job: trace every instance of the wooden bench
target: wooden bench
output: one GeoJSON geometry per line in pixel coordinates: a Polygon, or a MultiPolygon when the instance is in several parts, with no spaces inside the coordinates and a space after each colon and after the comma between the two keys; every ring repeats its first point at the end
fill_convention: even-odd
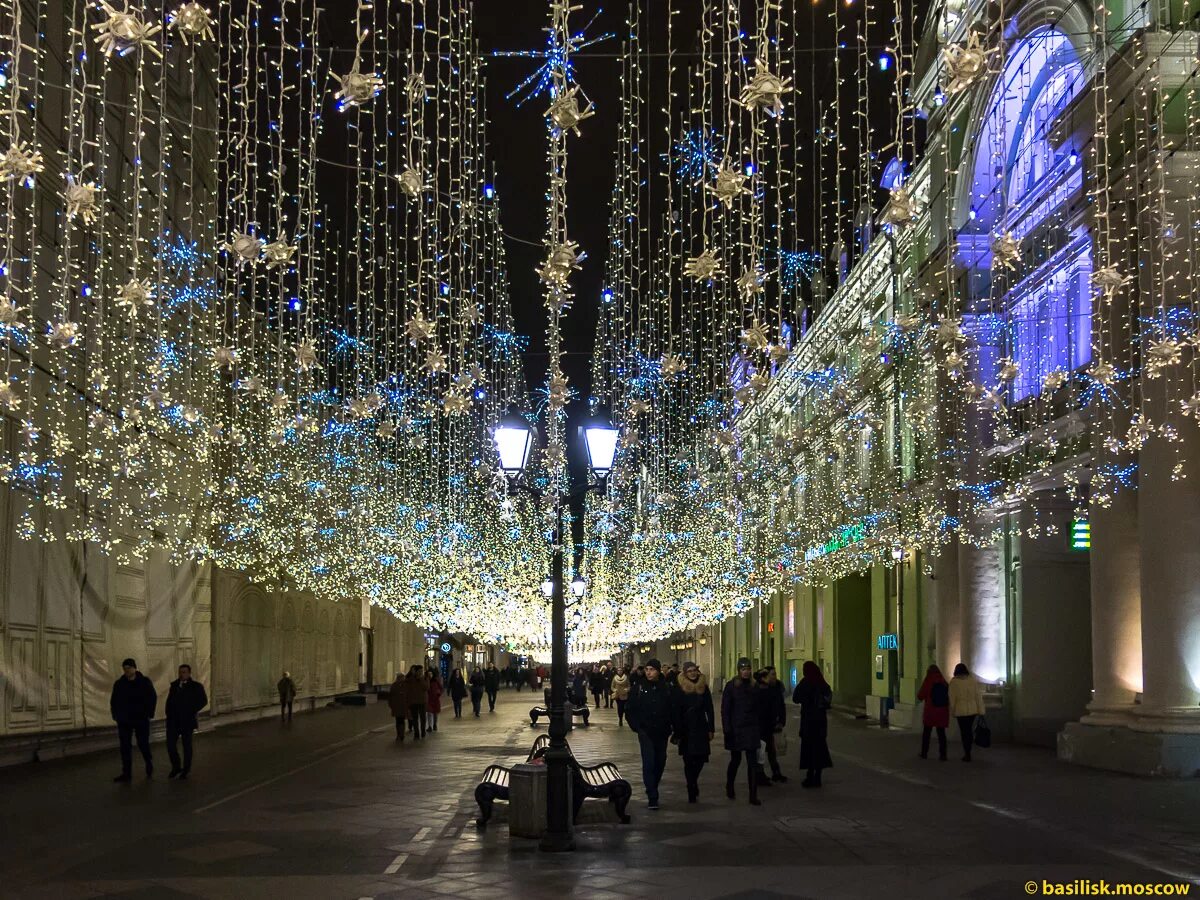
{"type": "MultiPolygon", "coordinates": [[[[534,706],[529,713],[532,727],[537,727],[539,717],[544,717],[549,718],[550,712],[547,706],[534,706]]],[[[573,717],[582,717],[584,726],[590,725],[590,711],[588,706],[569,706],[573,717]]]]}
{"type": "MultiPolygon", "coordinates": [[[[573,775],[573,816],[576,820],[584,800],[589,798],[609,800],[621,823],[628,824],[631,820],[626,810],[633,791],[629,782],[623,779],[615,765],[607,762],[592,766],[582,765],[567,746],[573,775]]],[[[494,802],[499,799],[508,802],[511,768],[498,765],[487,767],[475,792],[475,799],[480,808],[480,815],[476,821],[477,827],[485,828],[492,815],[494,802]]],[[[527,758],[527,762],[543,758],[549,746],[550,738],[544,734],[538,736],[527,758]]]]}

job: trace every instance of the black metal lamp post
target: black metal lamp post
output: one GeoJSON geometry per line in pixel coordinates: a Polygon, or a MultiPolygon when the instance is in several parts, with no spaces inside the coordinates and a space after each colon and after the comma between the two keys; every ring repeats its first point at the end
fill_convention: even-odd
{"type": "MultiPolygon", "coordinates": [[[[583,486],[565,494],[555,491],[555,530],[553,538],[551,568],[548,587],[552,606],[551,620],[552,644],[549,746],[545,755],[547,770],[547,830],[540,844],[542,850],[555,852],[575,850],[570,792],[570,755],[566,739],[568,729],[566,687],[568,673],[562,504],[582,497],[589,489],[601,490],[613,466],[619,431],[607,417],[595,416],[581,428],[590,469],[596,477],[596,483],[583,486]]],[[[508,477],[510,487],[523,489],[540,498],[540,493],[520,480],[526,468],[534,441],[534,427],[517,413],[508,413],[492,430],[502,469],[508,477]]],[[[587,585],[577,573],[570,587],[577,599],[581,599],[587,585]]]]}

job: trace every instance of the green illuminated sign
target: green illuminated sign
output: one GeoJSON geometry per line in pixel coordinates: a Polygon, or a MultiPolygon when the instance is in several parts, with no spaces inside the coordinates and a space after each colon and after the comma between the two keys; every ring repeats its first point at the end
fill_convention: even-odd
{"type": "Polygon", "coordinates": [[[1090,550],[1091,544],[1090,522],[1087,520],[1074,520],[1072,524],[1071,533],[1071,548],[1074,550],[1090,550]]]}

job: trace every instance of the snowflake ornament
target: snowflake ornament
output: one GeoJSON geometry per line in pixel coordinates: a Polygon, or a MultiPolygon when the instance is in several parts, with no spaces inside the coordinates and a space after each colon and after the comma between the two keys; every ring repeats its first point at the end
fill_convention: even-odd
{"type": "Polygon", "coordinates": [[[366,401],[362,398],[356,398],[347,402],[345,408],[345,412],[348,417],[353,420],[361,420],[366,418],[370,415],[370,411],[366,401]]]}
{"type": "Polygon", "coordinates": [[[433,322],[425,318],[422,311],[418,310],[406,324],[405,328],[411,344],[415,346],[429,339],[433,336],[436,327],[433,322]]]}
{"type": "Polygon", "coordinates": [[[141,310],[153,308],[154,304],[154,290],[148,279],[132,279],[118,290],[116,297],[116,305],[125,311],[130,318],[135,318],[141,310]]]}
{"type": "Polygon", "coordinates": [[[408,167],[398,177],[400,188],[405,195],[411,199],[418,199],[426,189],[425,178],[418,168],[408,167]]]}
{"type": "Polygon", "coordinates": [[[1068,373],[1064,370],[1060,369],[1056,369],[1047,374],[1043,380],[1042,386],[1044,391],[1053,393],[1058,390],[1066,384],[1069,379],[1068,373]]]}
{"type": "Polygon", "coordinates": [[[78,218],[88,225],[93,224],[99,212],[99,189],[94,182],[87,182],[77,181],[74,176],[68,174],[64,194],[67,217],[71,219],[78,218]]]}
{"type": "Polygon", "coordinates": [[[1107,361],[1097,360],[1093,364],[1088,371],[1089,377],[1098,384],[1106,388],[1111,386],[1115,381],[1117,377],[1117,373],[1115,367],[1107,361]]]}
{"type": "Polygon", "coordinates": [[[339,78],[339,89],[334,95],[340,109],[364,106],[381,93],[386,85],[383,80],[376,72],[361,73],[359,61],[356,59],[350,72],[339,78]]]}
{"type": "Polygon", "coordinates": [[[731,166],[728,162],[724,162],[717,170],[714,182],[705,186],[705,190],[713,194],[727,209],[731,208],[741,194],[751,194],[751,190],[746,184],[747,179],[743,172],[731,166]]]}
{"type": "Polygon", "coordinates": [[[53,348],[63,350],[72,347],[78,342],[80,324],[68,321],[49,325],[48,331],[48,340],[53,348]]]}
{"type": "Polygon", "coordinates": [[[106,17],[103,21],[92,25],[92,29],[97,33],[96,39],[106,57],[115,54],[122,57],[143,48],[149,49],[161,60],[162,55],[154,39],[162,29],[161,25],[143,20],[143,13],[136,8],[131,8],[124,4],[122,9],[118,10],[105,0],[100,0],[100,11],[106,17]]]}
{"type": "Polygon", "coordinates": [[[751,325],[741,331],[740,340],[743,346],[748,349],[754,351],[759,351],[764,350],[768,347],[769,343],[765,328],[755,319],[751,325]]]}
{"type": "Polygon", "coordinates": [[[713,281],[721,275],[722,265],[720,261],[712,250],[706,249],[698,256],[689,258],[684,267],[684,274],[698,281],[713,281]]]}
{"type": "Polygon", "coordinates": [[[947,80],[943,85],[943,93],[951,95],[965,91],[984,75],[990,51],[983,49],[977,32],[971,31],[965,44],[951,44],[941,50],[942,60],[946,70],[947,80]]]}
{"type": "Polygon", "coordinates": [[[436,374],[445,371],[447,366],[447,361],[445,355],[436,347],[427,351],[423,367],[430,374],[436,374]]]}
{"type": "Polygon", "coordinates": [[[733,447],[736,442],[736,437],[733,431],[728,429],[719,429],[712,432],[712,439],[714,444],[718,449],[725,450],[733,447]]]}
{"type": "Polygon", "coordinates": [[[202,417],[202,412],[198,407],[191,405],[183,405],[180,409],[180,415],[187,424],[192,425],[199,423],[202,417]]]}
{"type": "Polygon", "coordinates": [[[962,319],[948,316],[942,316],[934,327],[935,340],[945,348],[954,348],[966,342],[966,337],[962,331],[962,319]]]}
{"type": "Polygon", "coordinates": [[[466,412],[470,409],[471,403],[469,396],[460,392],[455,390],[450,390],[444,395],[442,403],[444,411],[448,415],[460,415],[466,412]]]}
{"type": "Polygon", "coordinates": [[[958,378],[963,374],[966,363],[964,357],[956,351],[952,351],[946,355],[944,363],[948,375],[952,378],[958,378]]]}
{"type": "Polygon", "coordinates": [[[186,46],[190,39],[200,40],[212,40],[214,36],[212,28],[215,24],[215,20],[207,9],[198,2],[183,2],[169,17],[169,25],[177,31],[186,46]]]}
{"type": "Polygon", "coordinates": [[[549,380],[548,385],[548,394],[549,404],[552,410],[562,409],[566,404],[569,398],[568,378],[560,372],[556,372],[549,380]]]}
{"type": "Polygon", "coordinates": [[[572,272],[581,270],[581,263],[588,254],[579,252],[577,242],[571,241],[562,244],[550,245],[546,258],[541,267],[536,270],[543,282],[550,285],[562,286],[567,284],[572,272]]]}
{"type": "Polygon", "coordinates": [[[35,176],[44,170],[44,161],[41,153],[35,149],[31,149],[25,141],[10,146],[0,159],[0,179],[14,181],[28,188],[33,188],[35,181],[35,176]]]}
{"type": "Polygon", "coordinates": [[[881,226],[890,226],[898,229],[902,229],[916,219],[919,213],[917,205],[906,186],[900,185],[891,189],[889,193],[889,198],[878,220],[881,226]]]}
{"type": "Polygon", "coordinates": [[[1020,364],[1010,358],[1003,358],[999,360],[998,379],[1001,383],[1007,383],[1012,382],[1016,378],[1020,371],[1020,364]]]}
{"type": "Polygon", "coordinates": [[[764,292],[764,285],[768,277],[759,265],[755,266],[744,271],[735,281],[735,286],[745,301],[749,301],[756,295],[764,292]]]}
{"type": "Polygon", "coordinates": [[[388,440],[393,439],[397,431],[397,427],[395,423],[389,420],[385,420],[378,425],[375,432],[376,436],[382,439],[388,440]]]}
{"type": "Polygon", "coordinates": [[[214,347],[211,352],[211,356],[210,365],[213,370],[230,369],[236,364],[238,355],[236,349],[232,347],[214,347]]]}
{"type": "Polygon", "coordinates": [[[1148,350],[1146,363],[1147,375],[1151,379],[1160,377],[1165,369],[1181,362],[1182,347],[1181,343],[1170,338],[1163,339],[1151,342],[1148,350]]]}
{"type": "Polygon", "coordinates": [[[558,136],[568,131],[573,131],[576,136],[581,135],[578,126],[582,121],[594,116],[593,104],[588,100],[586,107],[581,108],[579,104],[580,86],[576,85],[557,97],[543,115],[551,122],[553,135],[558,136]]]}
{"type": "Polygon", "coordinates": [[[1194,418],[1200,423],[1200,392],[1198,392],[1191,397],[1180,401],[1181,413],[1185,416],[1189,416],[1194,418]]]}
{"type": "Polygon", "coordinates": [[[301,372],[306,372],[312,369],[316,363],[317,359],[315,348],[311,341],[306,340],[296,344],[293,348],[293,352],[295,356],[297,370],[301,372]]]}
{"type": "Polygon", "coordinates": [[[1110,295],[1119,290],[1131,281],[1131,276],[1122,275],[1115,265],[1109,265],[1096,269],[1092,274],[1092,284],[1105,295],[1110,295]]]}
{"type": "Polygon", "coordinates": [[[649,412],[651,407],[645,400],[638,398],[630,402],[627,414],[631,417],[635,417],[649,412]]]}
{"type": "Polygon", "coordinates": [[[238,266],[243,266],[247,264],[253,264],[260,259],[265,242],[255,235],[248,233],[240,233],[222,245],[222,249],[232,254],[238,266]]]}
{"type": "Polygon", "coordinates": [[[790,354],[790,349],[785,345],[780,343],[771,345],[768,349],[768,356],[772,363],[778,366],[787,360],[790,354]]]}
{"type": "Polygon", "coordinates": [[[263,245],[261,249],[262,255],[268,269],[272,270],[290,265],[293,258],[297,251],[297,246],[288,242],[286,233],[277,240],[263,245]]]}
{"type": "Polygon", "coordinates": [[[15,392],[11,383],[6,381],[0,384],[0,409],[9,412],[16,412],[20,407],[20,399],[15,392]]]}
{"type": "Polygon", "coordinates": [[[743,88],[740,95],[740,104],[749,109],[761,109],[771,116],[781,115],[784,110],[782,96],[791,91],[790,78],[781,77],[773,73],[766,62],[761,58],[757,58],[754,65],[754,73],[751,79],[743,88]]]}
{"type": "Polygon", "coordinates": [[[763,393],[769,385],[770,379],[769,373],[761,371],[751,376],[747,384],[755,395],[759,395],[763,393]]]}
{"type": "Polygon", "coordinates": [[[0,324],[11,327],[20,327],[18,323],[21,315],[26,311],[26,308],[17,306],[7,297],[0,297],[0,324]]]}
{"type": "Polygon", "coordinates": [[[670,379],[686,371],[688,363],[676,354],[671,353],[663,356],[660,361],[662,377],[665,379],[670,379]]]}
{"type": "Polygon", "coordinates": [[[250,375],[238,381],[238,389],[251,396],[261,396],[265,391],[265,387],[260,376],[256,375],[250,375]]]}
{"type": "Polygon", "coordinates": [[[992,242],[991,247],[993,254],[993,268],[998,267],[1010,271],[1015,271],[1019,263],[1021,254],[1019,241],[1015,238],[1011,232],[1004,232],[997,235],[992,242]]]}

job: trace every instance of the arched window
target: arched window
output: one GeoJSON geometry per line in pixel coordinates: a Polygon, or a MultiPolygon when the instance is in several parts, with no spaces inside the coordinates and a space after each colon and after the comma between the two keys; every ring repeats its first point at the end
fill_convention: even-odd
{"type": "Polygon", "coordinates": [[[1048,373],[1058,370],[1069,372],[1089,363],[1091,356],[1091,246],[1081,215],[1084,188],[1081,155],[1068,143],[1055,143],[1053,127],[1087,80],[1082,60],[1067,34],[1050,25],[1035,29],[1011,45],[1000,76],[993,87],[974,141],[975,157],[971,172],[968,221],[959,235],[959,261],[972,271],[973,299],[999,298],[1000,304],[974,323],[980,345],[977,376],[983,383],[995,383],[998,358],[1008,356],[1019,364],[1019,374],[1011,386],[1010,402],[1018,402],[1039,392],[1048,373]],[[997,284],[992,267],[992,242],[999,233],[1012,233],[1023,254],[1013,273],[997,284]]]}

